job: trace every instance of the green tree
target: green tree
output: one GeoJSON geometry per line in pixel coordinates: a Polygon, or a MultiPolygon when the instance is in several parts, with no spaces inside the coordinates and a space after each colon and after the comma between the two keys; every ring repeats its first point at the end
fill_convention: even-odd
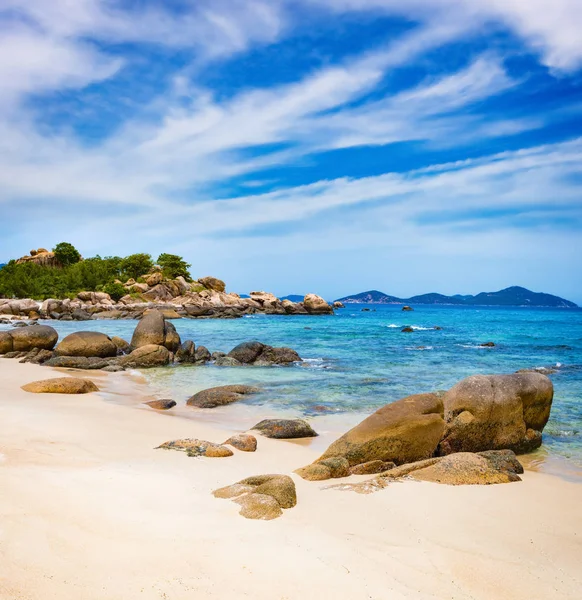
{"type": "Polygon", "coordinates": [[[53,250],[56,259],[62,266],[66,266],[70,265],[75,264],[81,261],[81,255],[75,247],[71,244],[67,242],[62,242],[57,244],[53,250]]]}
{"type": "Polygon", "coordinates": [[[128,292],[122,284],[112,282],[103,286],[103,292],[109,294],[113,300],[117,302],[124,296],[128,293],[128,292]]]}
{"type": "Polygon", "coordinates": [[[157,260],[157,263],[162,269],[164,275],[169,278],[175,278],[179,276],[184,277],[187,281],[191,281],[191,276],[188,270],[191,265],[188,263],[180,256],[166,253],[161,253],[157,260]]]}
{"type": "Polygon", "coordinates": [[[137,253],[126,257],[120,261],[120,266],[123,276],[128,279],[131,278],[136,279],[143,275],[147,274],[151,270],[154,265],[150,254],[142,253],[137,253]]]}

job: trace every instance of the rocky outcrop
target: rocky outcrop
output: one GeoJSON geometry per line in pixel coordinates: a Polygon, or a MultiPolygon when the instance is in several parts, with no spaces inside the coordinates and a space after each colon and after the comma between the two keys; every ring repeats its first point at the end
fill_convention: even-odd
{"type": "Polygon", "coordinates": [[[278,348],[266,345],[257,341],[243,342],[229,352],[227,356],[232,359],[243,365],[255,365],[259,366],[270,365],[283,365],[303,361],[297,352],[289,348],[283,347],[278,348]]]}
{"type": "Polygon", "coordinates": [[[261,475],[247,478],[235,484],[215,490],[213,494],[216,498],[227,499],[232,499],[242,507],[240,513],[244,518],[270,520],[281,516],[283,509],[293,508],[297,503],[297,498],[295,484],[289,476],[283,475],[261,475]]]}
{"type": "Polygon", "coordinates": [[[238,318],[246,315],[258,313],[287,315],[332,314],[334,309],[318,296],[309,293],[302,302],[282,301],[269,292],[251,292],[250,298],[241,298],[237,293],[226,293],[224,282],[213,277],[205,277],[189,283],[182,277],[171,279],[164,278],[161,271],[146,274],[137,281],[131,279],[124,283],[116,281],[128,292],[116,303],[106,292],[81,291],[75,299],[47,299],[41,303],[28,299],[14,300],[0,299],[0,315],[16,316],[22,318],[38,318],[72,320],[107,319],[139,319],[148,311],[153,309],[162,311],[167,319],[187,318],[238,318]]]}
{"type": "Polygon", "coordinates": [[[110,367],[117,364],[117,358],[111,358],[64,356],[55,356],[43,362],[44,366],[63,368],[70,368],[86,370],[109,370],[110,367]]]}
{"type": "Polygon", "coordinates": [[[234,454],[230,449],[223,445],[203,440],[190,438],[165,442],[155,449],[163,449],[176,450],[184,452],[190,457],[206,456],[207,457],[229,457],[234,454]]]}
{"type": "Polygon", "coordinates": [[[152,310],[143,315],[134,332],[130,345],[132,349],[137,349],[144,346],[153,345],[163,346],[173,353],[180,348],[181,340],[173,324],[167,321],[161,311],[157,310],[152,310]]]}
{"type": "Polygon", "coordinates": [[[318,435],[308,423],[301,419],[265,419],[254,426],[252,429],[260,432],[266,437],[277,439],[290,439],[314,437],[318,435]]]}
{"type": "Polygon", "coordinates": [[[218,292],[225,292],[226,287],[225,282],[221,280],[211,276],[207,276],[202,278],[197,281],[204,287],[210,290],[218,292]]]}
{"type": "Polygon", "coordinates": [[[333,314],[333,307],[328,304],[324,299],[319,296],[315,294],[307,294],[304,298],[303,304],[306,310],[310,314],[333,314]]]}
{"type": "Polygon", "coordinates": [[[111,339],[106,335],[102,333],[90,331],[81,331],[67,335],[58,345],[55,351],[57,356],[94,357],[104,358],[117,356],[117,347],[111,339]]]}
{"type": "Polygon", "coordinates": [[[348,460],[350,467],[375,460],[400,464],[411,462],[427,458],[434,454],[445,430],[444,412],[442,400],[434,394],[420,394],[407,397],[381,408],[330,445],[318,462],[331,457],[341,456],[348,460]]]}
{"type": "Polygon", "coordinates": [[[0,332],[0,354],[5,354],[11,352],[28,352],[35,348],[47,350],[52,350],[58,339],[58,334],[54,328],[47,326],[34,324],[26,327],[15,328],[9,331],[0,332]]]}
{"type": "Polygon", "coordinates": [[[238,401],[242,399],[246,396],[255,394],[259,392],[260,388],[247,385],[226,385],[200,391],[187,400],[187,405],[202,408],[213,408],[230,404],[238,401]]]}
{"type": "Polygon", "coordinates": [[[48,266],[53,267],[60,266],[58,262],[55,257],[54,253],[44,248],[40,248],[35,250],[34,249],[30,251],[30,255],[23,256],[16,261],[17,264],[32,263],[43,266],[48,266]]]}
{"type": "Polygon", "coordinates": [[[539,373],[517,373],[509,375],[477,375],[464,379],[448,391],[443,397],[446,425],[446,429],[439,446],[439,454],[445,455],[455,452],[476,452],[486,450],[511,449],[518,453],[527,452],[541,446],[542,432],[549,418],[553,397],[553,386],[549,378],[539,373]]]}
{"type": "Polygon", "coordinates": [[[70,377],[61,377],[33,382],[22,386],[22,389],[28,392],[35,393],[77,394],[84,394],[98,391],[97,387],[92,381],[85,379],[70,377]]]}

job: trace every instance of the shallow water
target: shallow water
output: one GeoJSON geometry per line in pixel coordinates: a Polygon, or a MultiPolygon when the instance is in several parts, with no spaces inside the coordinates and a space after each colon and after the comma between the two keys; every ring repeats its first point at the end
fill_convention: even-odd
{"type": "MultiPolygon", "coordinates": [[[[367,306],[371,312],[363,312],[364,305],[350,305],[333,316],[255,316],[234,320],[178,320],[174,323],[183,340],[190,339],[209,348],[226,352],[242,341],[257,339],[267,344],[290,346],[298,351],[306,362],[289,367],[244,367],[186,366],[151,370],[143,372],[155,395],[183,401],[195,392],[208,387],[230,383],[254,383],[264,386],[265,392],[244,402],[244,406],[225,407],[207,418],[229,420],[236,415],[246,414],[250,420],[262,415],[316,416],[327,415],[341,425],[357,422],[362,415],[408,394],[448,388],[464,377],[479,373],[510,373],[522,368],[553,367],[557,370],[551,377],[555,387],[555,397],[550,421],[544,432],[544,450],[582,465],[582,310],[508,308],[416,306],[414,312],[402,312],[399,306],[367,306]],[[400,332],[405,324],[414,327],[414,333],[400,332]],[[490,341],[497,345],[493,348],[483,348],[478,345],[490,341]]],[[[50,322],[62,335],[82,329],[96,330],[130,339],[135,321],[104,321],[93,322],[50,322]]]]}

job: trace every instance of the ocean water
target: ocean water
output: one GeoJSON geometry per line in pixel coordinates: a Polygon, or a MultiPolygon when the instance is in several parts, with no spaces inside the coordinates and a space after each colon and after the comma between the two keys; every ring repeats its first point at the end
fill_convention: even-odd
{"type": "MultiPolygon", "coordinates": [[[[511,373],[521,368],[550,367],[557,369],[551,377],[555,387],[555,396],[550,421],[544,431],[544,450],[549,454],[564,457],[582,467],[582,310],[430,306],[416,306],[414,312],[402,312],[399,306],[349,305],[332,316],[251,316],[234,320],[178,320],[174,323],[183,340],[190,339],[215,351],[227,352],[242,341],[258,340],[271,345],[292,347],[305,359],[304,363],[286,367],[249,367],[179,366],[143,371],[154,395],[173,398],[180,403],[199,390],[229,383],[249,383],[261,385],[265,391],[243,403],[254,414],[314,417],[324,415],[343,415],[345,423],[352,424],[379,407],[410,394],[446,389],[468,375],[511,373]],[[479,345],[491,341],[497,346],[485,349],[479,345]],[[400,330],[407,325],[413,327],[413,333],[404,333],[400,330]]],[[[136,323],[132,321],[105,321],[50,322],[63,336],[73,331],[96,330],[130,339],[136,323]]],[[[216,409],[213,419],[219,419],[241,409],[234,406],[216,409]]]]}

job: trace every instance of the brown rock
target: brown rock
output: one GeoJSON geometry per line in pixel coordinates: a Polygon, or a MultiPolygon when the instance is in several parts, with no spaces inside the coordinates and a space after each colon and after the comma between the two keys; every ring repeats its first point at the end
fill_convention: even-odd
{"type": "Polygon", "coordinates": [[[6,331],[0,331],[0,354],[5,354],[13,351],[13,339],[10,333],[6,331]]]}
{"type": "Polygon", "coordinates": [[[145,404],[156,410],[167,410],[173,408],[176,404],[175,400],[167,399],[158,399],[160,400],[155,400],[147,402],[145,404]]]}
{"type": "Polygon", "coordinates": [[[221,280],[214,277],[207,276],[209,277],[203,277],[197,281],[206,288],[212,290],[219,292],[225,292],[225,283],[221,280]]]}
{"type": "Polygon", "coordinates": [[[240,400],[246,396],[258,393],[261,388],[245,385],[227,385],[208,389],[198,392],[188,399],[187,404],[191,406],[195,406],[199,408],[214,408],[218,406],[224,406],[240,400]]]}
{"type": "Polygon", "coordinates": [[[442,400],[433,394],[420,394],[407,397],[391,404],[384,406],[345,434],[330,446],[319,460],[337,456],[344,456],[352,466],[375,460],[393,462],[400,464],[416,461],[432,456],[435,451],[444,431],[443,408],[442,400]]]}
{"type": "Polygon", "coordinates": [[[414,330],[413,328],[409,326],[406,326],[402,328],[401,332],[410,333],[414,332],[414,330]]]}
{"type": "Polygon", "coordinates": [[[239,482],[242,485],[247,485],[254,486],[254,493],[269,495],[276,499],[281,508],[287,509],[294,507],[297,503],[296,491],[295,484],[289,476],[285,475],[260,475],[247,478],[239,482]]]}
{"type": "Polygon", "coordinates": [[[444,457],[434,464],[410,473],[410,477],[417,480],[453,485],[483,485],[514,482],[522,480],[517,474],[506,469],[502,470],[495,468],[491,462],[481,455],[465,452],[461,452],[444,457]]]}
{"type": "Polygon", "coordinates": [[[134,349],[149,345],[155,345],[164,346],[173,353],[180,347],[180,339],[173,325],[166,321],[162,313],[157,310],[151,310],[145,314],[139,322],[132,337],[131,346],[134,349]]]}
{"type": "Polygon", "coordinates": [[[139,347],[131,352],[129,355],[124,356],[119,359],[119,364],[124,367],[129,368],[147,368],[163,366],[169,364],[170,360],[170,353],[164,346],[154,345],[153,344],[139,347]]]}
{"type": "Polygon", "coordinates": [[[246,434],[239,434],[232,436],[223,443],[226,445],[230,445],[237,449],[241,451],[248,452],[255,452],[257,447],[257,440],[254,435],[246,434]]]}
{"type": "Polygon", "coordinates": [[[213,492],[214,497],[222,499],[231,499],[253,491],[255,488],[255,486],[245,485],[238,483],[218,489],[213,492]]]}
{"type": "Polygon", "coordinates": [[[55,351],[57,356],[71,356],[98,357],[102,358],[117,356],[117,347],[109,337],[102,333],[90,331],[80,331],[66,336],[58,345],[55,351]]]}
{"type": "Polygon", "coordinates": [[[33,382],[22,386],[23,390],[33,393],[47,393],[70,394],[84,394],[98,391],[97,387],[92,381],[85,379],[70,377],[61,377],[33,382]]]}
{"type": "Polygon", "coordinates": [[[165,449],[176,450],[186,452],[189,457],[205,456],[208,457],[225,457],[232,456],[234,452],[222,445],[207,441],[193,438],[187,438],[185,439],[175,440],[167,442],[157,447],[157,449],[165,449]]]}
{"type": "Polygon", "coordinates": [[[240,497],[234,501],[241,506],[240,514],[244,517],[249,519],[270,520],[280,517],[282,514],[282,510],[278,502],[271,496],[263,494],[251,493],[240,497]]]}
{"type": "Polygon", "coordinates": [[[331,478],[340,478],[348,476],[350,473],[350,466],[348,460],[342,457],[332,457],[319,461],[318,465],[319,464],[326,466],[330,470],[330,474],[331,478]]]}
{"type": "Polygon", "coordinates": [[[394,468],[396,465],[392,462],[387,462],[379,460],[373,460],[375,461],[370,461],[356,465],[350,468],[350,475],[362,475],[377,474],[382,473],[394,468]]]}
{"type": "Polygon", "coordinates": [[[310,481],[317,481],[326,480],[331,478],[331,469],[323,464],[319,463],[314,463],[298,469],[297,468],[294,472],[304,479],[310,481]]]}
{"type": "Polygon", "coordinates": [[[252,429],[260,431],[266,437],[278,439],[289,439],[313,437],[318,435],[307,422],[301,419],[266,419],[255,425],[252,429]]]}
{"type": "Polygon", "coordinates": [[[49,350],[53,349],[58,339],[58,334],[55,329],[49,326],[35,324],[30,326],[10,331],[13,342],[13,351],[28,351],[34,348],[39,348],[49,350]]]}
{"type": "Polygon", "coordinates": [[[315,294],[308,294],[304,297],[303,304],[308,313],[313,314],[333,314],[333,309],[324,299],[319,296],[315,294]]]}
{"type": "Polygon", "coordinates": [[[120,353],[125,354],[130,352],[130,344],[125,340],[120,337],[116,336],[112,336],[111,341],[113,342],[117,349],[118,353],[120,353]]]}
{"type": "Polygon", "coordinates": [[[410,306],[404,305],[406,306],[403,306],[401,310],[404,311],[413,311],[414,309],[410,306]]]}
{"type": "Polygon", "coordinates": [[[443,438],[439,447],[439,454],[445,455],[457,452],[477,452],[487,450],[509,449],[521,453],[533,450],[541,445],[541,433],[549,418],[553,396],[553,387],[549,378],[539,373],[520,373],[508,375],[494,375],[490,376],[478,375],[466,378],[457,384],[444,395],[445,418],[447,423],[443,438]]]}

